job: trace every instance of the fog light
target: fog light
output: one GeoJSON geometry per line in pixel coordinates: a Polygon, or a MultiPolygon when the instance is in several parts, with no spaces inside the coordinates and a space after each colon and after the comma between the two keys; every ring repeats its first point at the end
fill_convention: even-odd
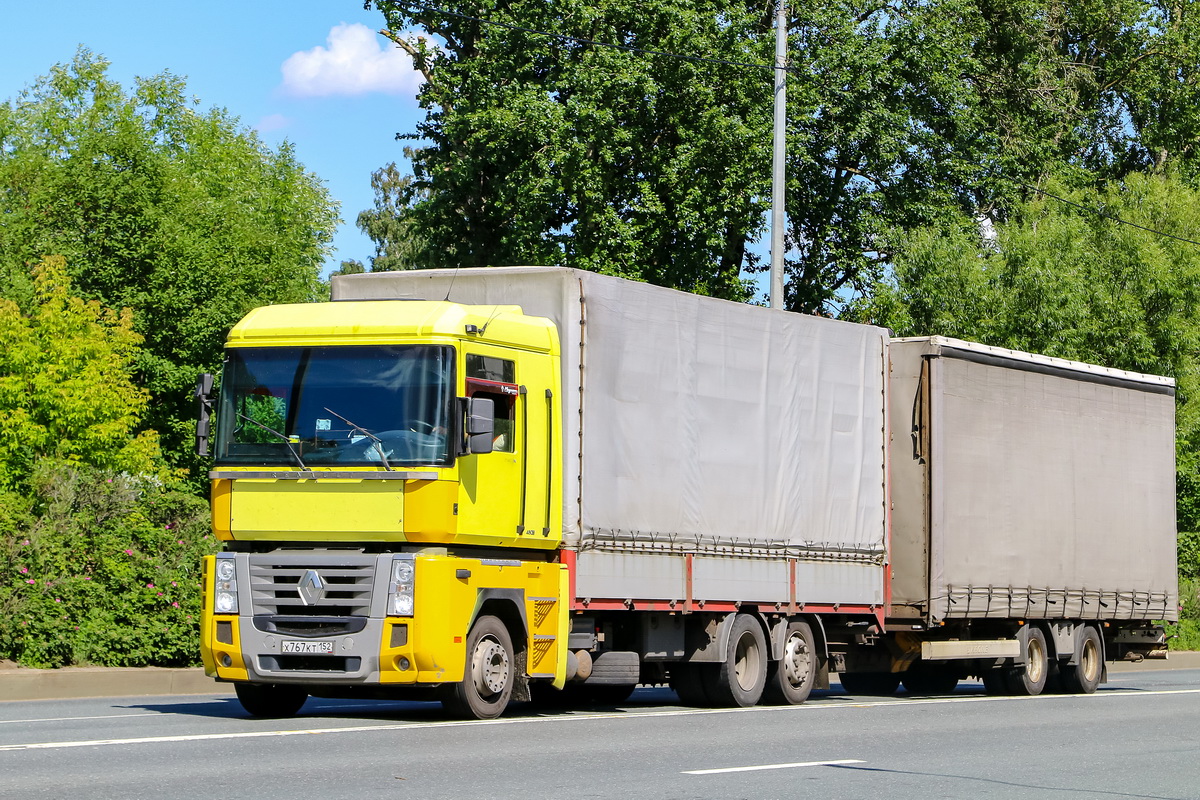
{"type": "Polygon", "coordinates": [[[410,669],[411,663],[407,657],[402,656],[397,659],[397,667],[399,671],[406,671],[410,669]]]}
{"type": "Polygon", "coordinates": [[[223,653],[220,660],[222,666],[226,667],[230,667],[232,664],[232,660],[231,656],[227,653],[223,653]]]}
{"type": "Polygon", "coordinates": [[[237,608],[237,602],[235,593],[225,591],[221,591],[216,594],[214,602],[214,612],[222,614],[236,613],[237,608]]]}

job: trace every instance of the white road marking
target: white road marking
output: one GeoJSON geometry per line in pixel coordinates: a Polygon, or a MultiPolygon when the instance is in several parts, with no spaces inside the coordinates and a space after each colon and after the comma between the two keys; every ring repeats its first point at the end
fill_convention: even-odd
{"type": "Polygon", "coordinates": [[[707,775],[784,769],[823,766],[866,763],[865,761],[853,759],[841,759],[835,760],[787,763],[777,764],[686,771],[680,774],[695,775],[707,775]]]}
{"type": "Polygon", "coordinates": [[[153,716],[164,716],[159,712],[148,712],[144,713],[134,713],[109,715],[81,716],[50,718],[16,719],[12,720],[0,720],[0,724],[42,723],[49,722],[80,721],[89,720],[114,719],[153,716]]]}
{"type": "Polygon", "coordinates": [[[44,750],[102,746],[149,744],[298,736],[427,729],[468,726],[548,724],[605,720],[621,720],[683,716],[746,713],[815,713],[839,710],[956,703],[1003,702],[1033,702],[1059,700],[1098,701],[1105,699],[1200,694],[1200,689],[1133,691],[1124,690],[1101,692],[1090,695],[1046,695],[1030,697],[1010,696],[983,696],[865,701],[815,703],[796,706],[763,706],[748,708],[714,709],[683,709],[605,713],[582,713],[537,717],[511,717],[485,721],[438,721],[289,730],[247,731],[224,733],[163,736],[135,738],[31,743],[0,745],[0,752],[27,750],[44,750]]]}

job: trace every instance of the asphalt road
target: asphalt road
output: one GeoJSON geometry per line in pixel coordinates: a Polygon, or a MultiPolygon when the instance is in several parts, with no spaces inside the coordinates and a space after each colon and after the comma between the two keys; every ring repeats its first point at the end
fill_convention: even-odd
{"type": "Polygon", "coordinates": [[[821,691],[806,706],[736,710],[694,710],[671,705],[674,695],[666,689],[642,689],[619,708],[548,714],[528,710],[488,723],[446,722],[435,705],[310,700],[298,718],[284,721],[248,720],[232,697],[188,696],[0,703],[0,798],[330,798],[378,799],[497,798],[822,798],[1200,798],[1200,669],[1117,674],[1093,696],[987,697],[977,684],[963,684],[954,695],[937,698],[866,698],[821,691]]]}

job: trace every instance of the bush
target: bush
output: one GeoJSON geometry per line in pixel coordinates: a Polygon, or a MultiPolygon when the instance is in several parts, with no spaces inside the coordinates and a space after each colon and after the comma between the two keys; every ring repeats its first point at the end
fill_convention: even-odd
{"type": "Polygon", "coordinates": [[[209,532],[207,504],[192,495],[162,486],[158,481],[52,461],[36,469],[28,482],[32,491],[27,497],[10,492],[0,494],[0,625],[0,656],[34,668],[81,664],[112,666],[183,666],[198,663],[200,558],[218,549],[209,532]]]}
{"type": "Polygon", "coordinates": [[[1180,620],[1177,624],[1169,623],[1165,625],[1169,639],[1169,648],[1173,650],[1189,651],[1200,650],[1200,579],[1183,577],[1179,583],[1180,620]]]}

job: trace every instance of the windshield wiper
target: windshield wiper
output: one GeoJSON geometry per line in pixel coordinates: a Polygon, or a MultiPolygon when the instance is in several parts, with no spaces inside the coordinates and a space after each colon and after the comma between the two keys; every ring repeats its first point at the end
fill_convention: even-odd
{"type": "Polygon", "coordinates": [[[390,471],[393,469],[388,461],[382,445],[382,440],[367,430],[325,406],[326,411],[351,427],[373,441],[376,450],[386,470],[390,471]]]}
{"type": "Polygon", "coordinates": [[[311,471],[304,463],[299,454],[293,446],[291,440],[285,435],[261,423],[242,413],[235,411],[236,415],[247,422],[268,432],[279,438],[287,447],[293,457],[302,470],[307,471],[311,471]]]}

